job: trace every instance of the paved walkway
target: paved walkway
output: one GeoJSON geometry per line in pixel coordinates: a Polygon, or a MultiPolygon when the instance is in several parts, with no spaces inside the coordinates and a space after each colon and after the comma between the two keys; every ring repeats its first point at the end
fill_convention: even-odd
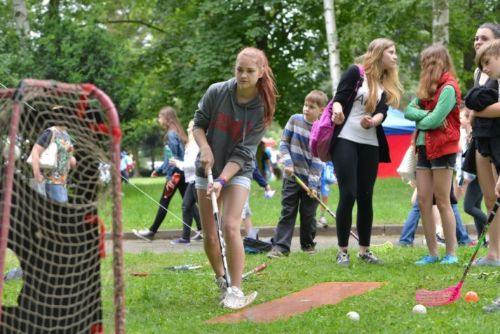
{"type": "MultiPolygon", "coordinates": [[[[193,241],[189,244],[175,245],[170,244],[171,239],[172,240],[181,236],[181,230],[171,230],[167,231],[162,231],[158,232],[153,242],[148,242],[137,238],[133,233],[129,232],[124,233],[124,240],[123,244],[125,252],[130,253],[152,252],[157,253],[180,252],[194,252],[203,251],[203,242],[199,241],[193,241]]],[[[372,248],[376,249],[376,245],[384,244],[389,241],[395,246],[397,246],[402,225],[387,225],[385,226],[374,226],[372,234],[372,248]]],[[[327,229],[318,229],[316,238],[317,248],[320,250],[337,246],[337,241],[335,227],[330,227],[327,229]]],[[[260,227],[259,238],[264,239],[271,237],[274,232],[274,227],[260,227]]],[[[299,228],[296,227],[292,241],[292,251],[300,250],[299,235],[299,228]]],[[[415,237],[414,246],[424,245],[424,239],[421,226],[419,226],[415,237]]],[[[467,224],[465,227],[472,239],[476,238],[475,230],[473,224],[467,224]]],[[[106,244],[108,252],[111,252],[111,242],[108,235],[106,244]]],[[[351,237],[350,243],[353,247],[357,246],[357,241],[351,237]]]]}
{"type": "MultiPolygon", "coordinates": [[[[150,252],[157,253],[180,252],[196,252],[203,251],[203,241],[193,241],[187,245],[184,244],[176,245],[169,244],[172,239],[156,239],[152,242],[149,242],[137,239],[125,239],[123,245],[125,253],[133,253],[150,252]]],[[[316,237],[317,249],[321,250],[329,248],[333,248],[337,246],[337,239],[335,236],[327,235],[319,235],[316,237]]],[[[376,249],[376,245],[384,244],[389,241],[395,246],[398,245],[399,235],[372,235],[372,248],[376,249]]],[[[292,251],[299,251],[300,249],[299,237],[297,236],[292,239],[292,251]]],[[[414,244],[415,246],[424,245],[424,239],[422,235],[417,235],[414,244]]],[[[108,253],[111,252],[112,243],[109,239],[106,243],[108,253]]],[[[353,247],[357,247],[357,241],[351,237],[350,243],[353,247]]]]}

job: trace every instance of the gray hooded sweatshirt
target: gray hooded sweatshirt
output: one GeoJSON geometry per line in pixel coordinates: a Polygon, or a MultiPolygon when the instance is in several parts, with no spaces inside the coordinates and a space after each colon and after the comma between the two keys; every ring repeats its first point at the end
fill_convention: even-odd
{"type": "MultiPolygon", "coordinates": [[[[216,83],[210,86],[200,101],[194,116],[194,129],[203,129],[214,156],[213,174],[215,178],[219,176],[227,162],[234,162],[240,166],[240,171],[234,176],[244,176],[251,179],[254,166],[253,162],[258,145],[265,133],[263,104],[259,95],[245,104],[238,104],[236,96],[236,81],[234,78],[227,81],[216,83]]],[[[205,177],[198,155],[196,162],[196,176],[205,177]]]]}

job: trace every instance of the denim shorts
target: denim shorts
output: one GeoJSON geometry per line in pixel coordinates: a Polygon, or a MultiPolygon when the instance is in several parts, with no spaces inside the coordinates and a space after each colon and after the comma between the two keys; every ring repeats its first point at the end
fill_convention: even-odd
{"type": "Polygon", "coordinates": [[[46,195],[48,198],[52,200],[60,203],[64,203],[68,202],[68,193],[66,188],[65,185],[59,184],[52,184],[46,183],[45,185],[45,189],[46,195]]]}
{"type": "MultiPolygon", "coordinates": [[[[224,188],[229,186],[236,185],[241,186],[247,189],[248,190],[250,190],[251,182],[250,178],[242,176],[235,176],[229,180],[224,186],[224,188]]],[[[195,183],[195,187],[197,190],[200,189],[207,189],[208,181],[208,179],[206,178],[196,176],[195,183]]]]}
{"type": "Polygon", "coordinates": [[[441,169],[454,169],[456,161],[456,153],[445,155],[435,159],[428,160],[426,156],[426,149],[424,145],[420,146],[419,144],[418,149],[418,155],[417,160],[416,169],[428,169],[432,170],[441,169]]]}

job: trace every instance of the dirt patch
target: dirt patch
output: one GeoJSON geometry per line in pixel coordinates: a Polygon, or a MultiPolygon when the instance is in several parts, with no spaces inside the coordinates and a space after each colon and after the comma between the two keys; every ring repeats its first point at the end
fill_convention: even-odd
{"type": "Polygon", "coordinates": [[[325,305],[331,305],[336,304],[349,297],[363,294],[380,287],[385,284],[381,282],[324,282],[291,294],[281,298],[238,311],[239,312],[223,315],[207,321],[207,323],[234,323],[242,321],[268,322],[276,320],[285,320],[297,314],[304,313],[312,309],[325,305]]]}

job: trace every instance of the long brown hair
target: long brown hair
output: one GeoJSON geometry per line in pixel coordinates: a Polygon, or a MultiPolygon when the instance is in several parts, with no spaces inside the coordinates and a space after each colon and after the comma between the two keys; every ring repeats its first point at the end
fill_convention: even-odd
{"type": "Polygon", "coordinates": [[[268,60],[265,54],[262,50],[252,47],[244,47],[238,54],[236,60],[242,55],[246,55],[255,59],[258,67],[261,69],[262,76],[257,83],[257,88],[264,105],[264,122],[267,128],[271,125],[275,111],[276,105],[276,99],[277,93],[272,70],[269,66],[268,60]]]}
{"type": "Polygon", "coordinates": [[[387,99],[387,104],[395,108],[399,107],[401,94],[403,90],[399,80],[397,68],[384,69],[381,65],[381,61],[385,50],[395,45],[395,44],[392,40],[385,38],[377,38],[370,43],[366,53],[357,60],[362,63],[365,70],[365,78],[367,79],[369,94],[365,108],[367,112],[373,113],[376,108],[378,98],[377,89],[377,82],[380,82],[384,89],[387,99]]]}
{"type": "Polygon", "coordinates": [[[164,119],[168,121],[168,125],[169,129],[175,131],[180,138],[183,143],[186,144],[188,140],[188,138],[185,131],[179,121],[177,117],[176,111],[173,107],[169,106],[166,106],[161,109],[159,113],[159,116],[164,118],[164,119]]]}
{"type": "Polygon", "coordinates": [[[419,83],[416,94],[419,99],[429,100],[433,98],[438,86],[440,79],[445,72],[450,72],[455,78],[455,72],[452,60],[448,51],[445,47],[439,44],[434,44],[423,50],[421,54],[421,70],[419,83]]]}

